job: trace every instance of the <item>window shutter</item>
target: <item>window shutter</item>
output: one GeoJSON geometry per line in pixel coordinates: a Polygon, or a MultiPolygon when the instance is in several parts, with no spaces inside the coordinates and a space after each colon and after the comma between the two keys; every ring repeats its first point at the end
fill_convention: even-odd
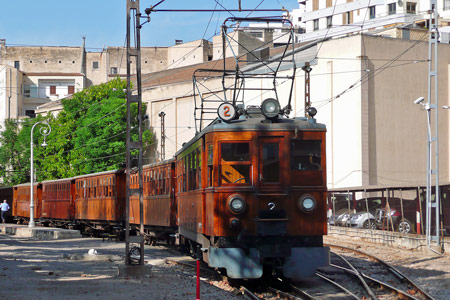
{"type": "Polygon", "coordinates": [[[56,93],[56,86],[50,86],[50,95],[55,95],[56,93]]]}
{"type": "Polygon", "coordinates": [[[314,11],[319,9],[319,0],[313,0],[313,9],[314,11]]]}
{"type": "Polygon", "coordinates": [[[69,95],[74,94],[74,86],[68,86],[68,93],[69,95]]]}

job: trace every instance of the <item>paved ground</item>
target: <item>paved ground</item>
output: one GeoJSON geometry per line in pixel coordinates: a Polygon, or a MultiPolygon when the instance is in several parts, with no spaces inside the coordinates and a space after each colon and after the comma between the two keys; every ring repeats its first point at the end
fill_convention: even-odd
{"type": "MultiPolygon", "coordinates": [[[[163,246],[147,247],[145,251],[145,259],[148,264],[152,265],[151,276],[140,278],[121,278],[116,276],[118,265],[123,265],[124,243],[104,242],[100,239],[86,238],[67,240],[40,241],[14,237],[0,234],[0,299],[125,299],[165,299],[169,300],[180,299],[195,299],[195,277],[180,268],[165,264],[164,257],[182,260],[189,260],[190,258],[182,256],[177,252],[163,246]],[[64,257],[72,255],[86,255],[90,249],[96,249],[99,255],[108,255],[105,261],[92,261],[70,260],[64,257]]],[[[202,282],[201,287],[201,299],[239,299],[231,294],[206,283],[202,282]]]]}

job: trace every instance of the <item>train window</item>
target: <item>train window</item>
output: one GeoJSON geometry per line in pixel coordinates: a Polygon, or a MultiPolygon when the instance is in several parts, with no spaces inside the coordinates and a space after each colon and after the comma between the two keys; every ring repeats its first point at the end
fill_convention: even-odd
{"type": "Polygon", "coordinates": [[[197,188],[202,188],[201,175],[201,153],[200,149],[197,149],[197,181],[197,188]]]}
{"type": "Polygon", "coordinates": [[[322,170],[321,163],[321,140],[293,140],[291,146],[291,170],[322,170]]]}
{"type": "Polygon", "coordinates": [[[222,143],[221,146],[221,153],[222,161],[249,161],[249,143],[222,143]]]}
{"type": "Polygon", "coordinates": [[[187,177],[187,171],[188,163],[185,161],[187,161],[187,157],[186,157],[184,158],[183,159],[183,190],[184,192],[187,191],[187,180],[186,175],[187,177]]]}
{"type": "Polygon", "coordinates": [[[208,159],[207,163],[209,167],[210,166],[213,165],[213,145],[211,144],[209,145],[208,146],[208,151],[207,155],[208,159]]]}
{"type": "Polygon", "coordinates": [[[262,180],[265,182],[280,182],[280,171],[279,148],[279,143],[267,143],[262,145],[262,180]]]}
{"type": "Polygon", "coordinates": [[[209,187],[213,186],[213,146],[211,143],[207,148],[207,166],[208,164],[207,173],[207,186],[209,187]]]}
{"type": "MultiPolygon", "coordinates": [[[[220,180],[219,178],[220,184],[250,184],[251,165],[249,151],[249,142],[238,142],[236,143],[222,143],[220,148],[221,152],[221,165],[219,170],[220,180]]],[[[213,174],[209,175],[211,180],[212,175],[213,174]]]]}

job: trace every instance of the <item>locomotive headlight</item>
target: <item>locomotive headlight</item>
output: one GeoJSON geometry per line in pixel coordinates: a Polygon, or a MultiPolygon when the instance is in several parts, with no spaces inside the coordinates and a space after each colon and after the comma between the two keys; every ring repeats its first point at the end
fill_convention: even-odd
{"type": "Polygon", "coordinates": [[[230,211],[235,214],[238,214],[243,213],[246,207],[246,203],[243,197],[237,194],[233,194],[235,195],[231,195],[228,199],[228,203],[230,211]]]}
{"type": "Polygon", "coordinates": [[[277,117],[280,111],[280,107],[279,103],[276,99],[270,98],[263,100],[261,107],[261,110],[264,116],[270,119],[275,118],[277,117]]]}
{"type": "Polygon", "coordinates": [[[315,210],[317,206],[317,202],[315,198],[311,195],[307,194],[308,195],[304,195],[298,199],[298,205],[301,210],[305,212],[309,213],[315,210]]]}

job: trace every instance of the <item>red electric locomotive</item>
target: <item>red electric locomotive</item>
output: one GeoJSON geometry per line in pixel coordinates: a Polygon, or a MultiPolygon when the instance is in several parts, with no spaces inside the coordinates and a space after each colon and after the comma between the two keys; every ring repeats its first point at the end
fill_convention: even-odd
{"type": "Polygon", "coordinates": [[[265,268],[282,273],[286,278],[298,279],[313,275],[317,267],[329,264],[329,249],[323,246],[322,236],[327,233],[326,216],[326,189],[325,126],[312,119],[300,118],[289,119],[281,116],[278,111],[270,112],[273,105],[277,106],[272,98],[262,103],[261,114],[243,114],[240,118],[226,122],[218,120],[207,127],[177,153],[178,219],[180,242],[191,245],[200,244],[204,251],[203,258],[212,267],[225,268],[230,278],[260,278],[265,268]]]}

